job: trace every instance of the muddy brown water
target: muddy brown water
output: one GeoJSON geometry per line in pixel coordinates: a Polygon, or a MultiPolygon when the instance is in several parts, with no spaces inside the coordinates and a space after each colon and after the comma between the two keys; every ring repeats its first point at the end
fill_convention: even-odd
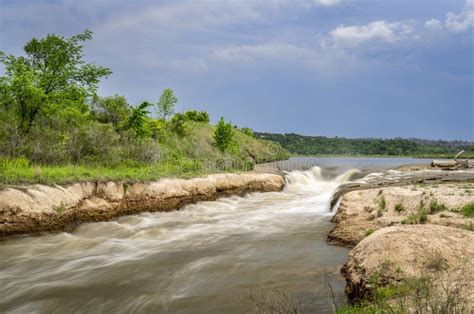
{"type": "Polygon", "coordinates": [[[338,273],[347,256],[348,249],[326,245],[325,236],[332,227],[329,200],[334,190],[354,172],[345,172],[348,167],[333,168],[329,174],[317,167],[306,171],[293,171],[287,176],[288,184],[282,192],[255,193],[242,197],[232,197],[186,206],[183,210],[165,213],[153,213],[122,217],[114,221],[84,224],[72,232],[20,238],[0,242],[0,312],[25,313],[127,313],[132,312],[179,313],[244,313],[252,310],[253,306],[247,297],[251,294],[260,295],[279,290],[301,301],[304,312],[331,313],[333,304],[327,286],[328,281],[333,288],[338,304],[344,302],[344,280],[338,273]]]}

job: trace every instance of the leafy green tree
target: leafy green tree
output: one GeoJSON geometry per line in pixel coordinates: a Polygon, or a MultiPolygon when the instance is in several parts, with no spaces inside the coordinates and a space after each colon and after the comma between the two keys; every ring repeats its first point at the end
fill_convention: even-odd
{"type": "Polygon", "coordinates": [[[126,124],[125,128],[134,130],[136,135],[141,138],[146,137],[150,135],[150,130],[147,123],[148,114],[151,113],[146,109],[153,105],[150,103],[145,101],[137,107],[133,109],[131,114],[126,124]]]}
{"type": "Polygon", "coordinates": [[[206,111],[200,111],[192,110],[184,113],[184,118],[189,121],[193,121],[200,122],[209,123],[210,120],[209,115],[206,111]]]}
{"type": "Polygon", "coordinates": [[[224,120],[222,116],[216,125],[214,133],[214,138],[217,148],[222,152],[230,151],[228,150],[231,148],[234,132],[233,128],[231,124],[232,123],[226,122],[224,120]]]}
{"type": "Polygon", "coordinates": [[[102,123],[111,123],[116,130],[120,130],[125,124],[132,113],[132,109],[124,96],[114,95],[115,96],[103,97],[99,97],[94,100],[92,104],[92,114],[96,120],[102,123]]]}
{"type": "Polygon", "coordinates": [[[250,128],[246,127],[245,127],[241,129],[241,132],[252,138],[254,138],[254,134],[252,130],[250,128]]]}
{"type": "Polygon", "coordinates": [[[83,47],[82,43],[92,38],[92,32],[87,30],[82,33],[67,39],[58,35],[50,34],[45,38],[41,39],[34,38],[24,46],[25,56],[17,57],[0,52],[0,60],[5,66],[5,76],[0,78],[0,87],[1,97],[9,100],[16,108],[23,129],[28,130],[38,113],[47,105],[51,103],[67,106],[75,105],[82,106],[81,110],[86,111],[88,107],[83,104],[96,95],[100,78],[109,76],[112,72],[109,68],[98,66],[83,61],[83,47]]]}
{"type": "Polygon", "coordinates": [[[180,113],[176,113],[173,117],[170,122],[170,126],[173,131],[180,136],[182,136],[186,135],[187,131],[186,124],[186,120],[184,115],[180,113]]]}
{"type": "Polygon", "coordinates": [[[174,113],[174,107],[178,101],[178,100],[174,95],[172,89],[168,88],[166,88],[161,96],[157,104],[157,110],[159,118],[165,120],[174,113]]]}

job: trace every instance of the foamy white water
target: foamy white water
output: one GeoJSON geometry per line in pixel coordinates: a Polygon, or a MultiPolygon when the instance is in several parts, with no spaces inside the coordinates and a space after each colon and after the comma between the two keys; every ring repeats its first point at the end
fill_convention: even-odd
{"type": "Polygon", "coordinates": [[[85,224],[73,232],[10,240],[0,243],[0,311],[21,313],[28,312],[58,313],[71,312],[138,312],[201,313],[244,312],[253,309],[244,297],[251,292],[282,290],[304,301],[307,311],[331,312],[331,302],[325,287],[325,280],[331,281],[341,300],[344,283],[339,275],[339,269],[347,254],[347,249],[329,246],[325,242],[325,236],[331,227],[330,220],[329,198],[340,183],[349,180],[357,171],[351,170],[330,181],[322,180],[321,169],[316,167],[307,171],[294,171],[286,175],[287,185],[282,192],[255,193],[242,197],[232,197],[190,205],[179,211],[164,213],[150,213],[119,218],[115,221],[85,224]]]}

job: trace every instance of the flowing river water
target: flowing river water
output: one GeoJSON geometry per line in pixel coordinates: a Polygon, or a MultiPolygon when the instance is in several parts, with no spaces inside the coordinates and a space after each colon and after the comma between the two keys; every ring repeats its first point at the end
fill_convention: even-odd
{"type": "Polygon", "coordinates": [[[122,217],[114,221],[84,224],[73,232],[12,239],[0,243],[0,312],[27,313],[116,313],[120,312],[191,313],[243,313],[253,310],[249,295],[260,296],[280,291],[298,299],[303,303],[305,312],[332,313],[332,299],[326,284],[332,285],[337,304],[344,301],[343,291],[345,283],[339,272],[349,250],[325,244],[325,236],[332,227],[329,201],[333,192],[341,182],[348,180],[357,171],[347,170],[348,161],[338,166],[329,160],[320,167],[304,171],[292,171],[286,176],[287,184],[282,192],[253,193],[243,197],[232,197],[187,206],[179,211],[164,213],[151,213],[122,217]]]}

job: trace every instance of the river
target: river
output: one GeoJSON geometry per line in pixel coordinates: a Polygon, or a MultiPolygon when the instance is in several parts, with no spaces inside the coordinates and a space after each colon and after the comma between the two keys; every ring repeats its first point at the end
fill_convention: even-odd
{"type": "Polygon", "coordinates": [[[0,242],[0,312],[83,313],[153,312],[158,313],[245,313],[255,307],[249,299],[250,294],[259,298],[281,292],[301,301],[303,312],[331,313],[333,304],[328,284],[333,288],[337,304],[344,302],[344,281],[338,272],[347,257],[348,249],[326,245],[325,236],[332,227],[329,199],[339,184],[357,173],[350,168],[360,168],[366,173],[420,160],[400,159],[311,159],[290,159],[293,168],[312,168],[305,171],[292,171],[287,176],[287,184],[283,192],[253,193],[243,197],[232,197],[187,206],[179,211],[164,213],[151,213],[122,217],[114,221],[84,224],[73,232],[12,239],[0,242]]]}

